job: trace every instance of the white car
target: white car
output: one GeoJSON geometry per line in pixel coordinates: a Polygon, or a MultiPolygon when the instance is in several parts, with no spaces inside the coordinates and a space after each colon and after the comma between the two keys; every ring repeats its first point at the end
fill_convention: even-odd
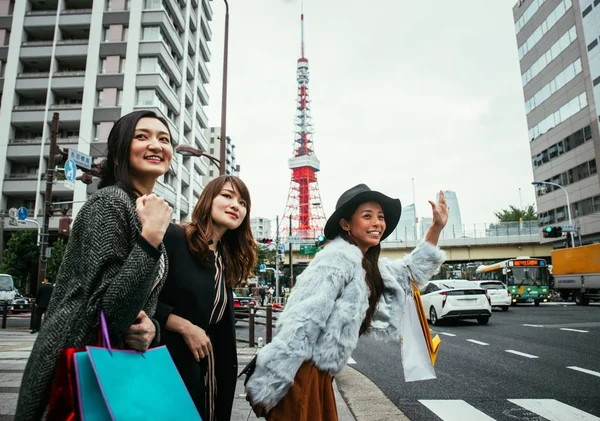
{"type": "Polygon", "coordinates": [[[508,311],[509,307],[511,306],[512,298],[510,290],[507,288],[505,284],[500,281],[487,281],[483,280],[481,281],[472,281],[481,287],[486,290],[490,298],[492,307],[500,307],[504,311],[508,311]]]}
{"type": "Polygon", "coordinates": [[[436,326],[441,320],[450,319],[476,319],[478,323],[484,325],[488,323],[491,316],[491,302],[486,290],[470,281],[464,280],[438,280],[431,281],[420,291],[424,309],[430,322],[436,326]]]}

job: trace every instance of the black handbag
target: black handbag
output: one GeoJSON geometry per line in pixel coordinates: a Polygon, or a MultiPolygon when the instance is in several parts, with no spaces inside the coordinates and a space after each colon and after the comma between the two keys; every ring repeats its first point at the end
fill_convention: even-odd
{"type": "Polygon", "coordinates": [[[239,379],[242,375],[246,375],[246,377],[244,381],[244,385],[245,387],[249,379],[253,373],[256,367],[257,356],[255,355],[251,360],[242,370],[239,374],[238,377],[239,379]]]}

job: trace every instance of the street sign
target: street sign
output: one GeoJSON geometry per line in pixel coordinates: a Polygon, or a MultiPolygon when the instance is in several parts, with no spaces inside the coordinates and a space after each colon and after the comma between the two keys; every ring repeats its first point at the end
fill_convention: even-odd
{"type": "Polygon", "coordinates": [[[69,159],[65,162],[64,171],[66,180],[70,182],[74,182],[76,178],[77,170],[77,166],[74,160],[70,159],[69,159]]]}
{"type": "Polygon", "coordinates": [[[289,240],[286,242],[293,244],[298,244],[302,242],[302,238],[299,236],[288,236],[287,240],[289,240]]]}
{"type": "Polygon", "coordinates": [[[574,226],[572,225],[563,225],[562,227],[561,225],[562,231],[563,232],[576,232],[576,230],[574,226]]]}
{"type": "Polygon", "coordinates": [[[91,169],[92,157],[89,155],[80,152],[75,149],[69,149],[69,152],[68,159],[74,161],[76,165],[87,169],[91,169]]]}
{"type": "Polygon", "coordinates": [[[23,207],[20,207],[17,212],[17,216],[19,220],[23,220],[27,219],[28,215],[28,211],[27,208],[23,207]]]}
{"type": "Polygon", "coordinates": [[[309,255],[316,254],[317,250],[316,246],[314,245],[300,245],[300,254],[303,255],[309,255]]]}
{"type": "Polygon", "coordinates": [[[259,268],[259,272],[263,273],[266,272],[266,265],[264,264],[260,264],[259,268]]]}
{"type": "Polygon", "coordinates": [[[282,243],[280,245],[280,252],[281,254],[285,254],[285,245],[286,244],[282,243]]]}
{"type": "Polygon", "coordinates": [[[17,217],[18,209],[13,207],[9,209],[8,214],[9,218],[14,219],[18,218],[17,217]]]}

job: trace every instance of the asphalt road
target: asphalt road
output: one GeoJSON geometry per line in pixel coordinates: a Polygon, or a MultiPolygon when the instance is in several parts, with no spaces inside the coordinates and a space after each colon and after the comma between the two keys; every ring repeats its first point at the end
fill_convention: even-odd
{"type": "Polygon", "coordinates": [[[455,420],[468,421],[473,420],[540,421],[554,419],[562,421],[579,420],[600,420],[600,376],[600,303],[582,307],[571,304],[553,303],[535,307],[531,305],[520,305],[505,312],[495,310],[489,324],[481,327],[474,321],[455,322],[433,327],[432,331],[439,334],[442,341],[436,364],[437,379],[411,383],[404,383],[399,344],[383,342],[363,337],[352,356],[356,363],[349,365],[373,381],[395,405],[413,421],[455,420]]]}

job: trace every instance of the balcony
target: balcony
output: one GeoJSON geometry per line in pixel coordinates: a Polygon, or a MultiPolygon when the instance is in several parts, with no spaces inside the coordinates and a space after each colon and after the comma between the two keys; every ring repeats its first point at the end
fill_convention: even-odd
{"type": "Polygon", "coordinates": [[[51,12],[43,11],[37,12],[27,12],[24,21],[24,25],[23,25],[25,29],[42,28],[46,27],[49,28],[54,28],[56,20],[56,11],[49,11],[51,12]]]}
{"type": "Polygon", "coordinates": [[[198,69],[203,83],[209,83],[210,79],[210,73],[208,69],[205,61],[203,57],[199,57],[198,62],[198,69]]]}
{"type": "Polygon", "coordinates": [[[193,80],[194,76],[194,66],[193,64],[195,60],[194,59],[194,58],[188,56],[186,66],[187,71],[186,75],[186,79],[189,80],[193,80]]]}
{"type": "Polygon", "coordinates": [[[15,89],[20,92],[25,91],[47,91],[49,84],[49,72],[40,72],[38,73],[19,73],[17,79],[15,89]]]}
{"type": "Polygon", "coordinates": [[[186,197],[183,194],[179,197],[181,198],[180,203],[180,209],[181,215],[185,215],[185,216],[189,215],[190,211],[190,206],[188,201],[186,197]]]}
{"type": "Polygon", "coordinates": [[[208,20],[212,20],[213,15],[213,11],[209,0],[202,0],[202,5],[203,11],[206,16],[208,20]]]}
{"type": "Polygon", "coordinates": [[[28,59],[46,58],[52,56],[52,49],[53,41],[31,41],[22,43],[20,51],[20,58],[28,59]]]}
{"type": "Polygon", "coordinates": [[[196,54],[196,44],[194,38],[190,36],[189,38],[188,36],[188,55],[191,56],[196,54]]]}
{"type": "Polygon", "coordinates": [[[165,35],[169,38],[169,44],[173,46],[176,54],[179,58],[183,58],[183,46],[179,37],[179,32],[174,25],[169,19],[165,10],[150,10],[148,11],[144,11],[142,17],[142,25],[147,26],[160,26],[165,35]]]}
{"type": "MultiPolygon", "coordinates": [[[[19,161],[28,162],[34,159],[39,159],[40,154],[41,138],[17,138],[15,139],[9,139],[7,151],[7,158],[12,160],[19,161]]],[[[79,140],[78,137],[68,137],[66,138],[60,138],[58,141],[60,147],[67,147],[67,145],[77,145],[79,140]]],[[[44,156],[49,156],[49,141],[46,141],[44,148],[44,156]]]]}
{"type": "Polygon", "coordinates": [[[178,3],[177,0],[164,0],[166,4],[167,3],[168,3],[168,7],[170,10],[176,25],[178,26],[182,33],[184,31],[185,27],[185,21],[181,11],[181,8],[178,3]]]}
{"type": "Polygon", "coordinates": [[[203,128],[209,127],[208,126],[208,118],[201,104],[197,103],[196,106],[196,113],[200,121],[203,128]]]}
{"type": "Polygon", "coordinates": [[[185,98],[186,106],[189,106],[193,104],[193,92],[191,87],[189,83],[186,80],[185,87],[185,98]]]}
{"type": "Polygon", "coordinates": [[[85,71],[65,71],[54,73],[52,80],[52,89],[58,92],[71,90],[83,91],[85,78],[85,71]]]}
{"type": "Polygon", "coordinates": [[[164,78],[158,74],[138,74],[136,81],[136,89],[157,89],[162,97],[173,110],[178,110],[180,105],[178,97],[171,87],[166,82],[164,78]]]}
{"type": "Polygon", "coordinates": [[[187,109],[185,109],[184,114],[184,128],[185,132],[191,131],[192,129],[192,119],[190,114],[187,109]]]}
{"type": "Polygon", "coordinates": [[[176,204],[176,193],[174,188],[169,185],[163,183],[159,181],[155,183],[154,189],[154,193],[163,198],[171,204],[176,204]]]}
{"type": "Polygon", "coordinates": [[[197,22],[197,14],[192,11],[192,13],[190,13],[190,29],[193,33],[194,32],[198,29],[197,22]]]}
{"type": "Polygon", "coordinates": [[[193,179],[194,177],[193,186],[193,190],[195,194],[200,195],[204,189],[204,185],[202,181],[202,177],[196,174],[194,174],[193,179]]]}
{"type": "Polygon", "coordinates": [[[207,151],[209,147],[208,142],[205,137],[203,133],[202,128],[197,124],[196,123],[195,132],[195,139],[196,147],[197,147],[205,151],[207,151]]]}
{"type": "Polygon", "coordinates": [[[160,56],[163,62],[166,66],[169,73],[174,79],[178,86],[182,84],[182,72],[178,65],[168,51],[165,45],[162,41],[142,41],[139,45],[139,57],[155,57],[160,56]]]}
{"type": "Polygon", "coordinates": [[[56,58],[67,57],[80,57],[87,56],[88,52],[88,40],[65,40],[57,42],[56,53],[56,58]]]}
{"type": "Polygon", "coordinates": [[[183,164],[179,166],[178,177],[180,178],[183,185],[188,186],[190,185],[190,172],[187,167],[183,164]]]}
{"type": "Polygon", "coordinates": [[[199,37],[200,41],[200,49],[202,53],[202,55],[205,61],[210,61],[211,53],[211,52],[206,39],[205,38],[201,33],[199,37]]]}
{"type": "Polygon", "coordinates": [[[70,9],[62,11],[59,20],[60,27],[65,26],[89,27],[91,24],[92,13],[92,9],[70,9]]]}
{"type": "MultiPolygon", "coordinates": [[[[3,194],[8,195],[32,195],[34,196],[37,190],[38,177],[35,174],[19,173],[17,174],[7,174],[4,180],[3,187],[3,194]]],[[[65,195],[71,193],[72,195],[72,190],[65,188],[63,181],[56,181],[53,187],[53,193],[65,195]]]]}
{"type": "Polygon", "coordinates": [[[197,86],[198,94],[198,98],[201,104],[205,106],[208,105],[209,101],[209,97],[208,93],[204,84],[198,82],[197,86]]]}

